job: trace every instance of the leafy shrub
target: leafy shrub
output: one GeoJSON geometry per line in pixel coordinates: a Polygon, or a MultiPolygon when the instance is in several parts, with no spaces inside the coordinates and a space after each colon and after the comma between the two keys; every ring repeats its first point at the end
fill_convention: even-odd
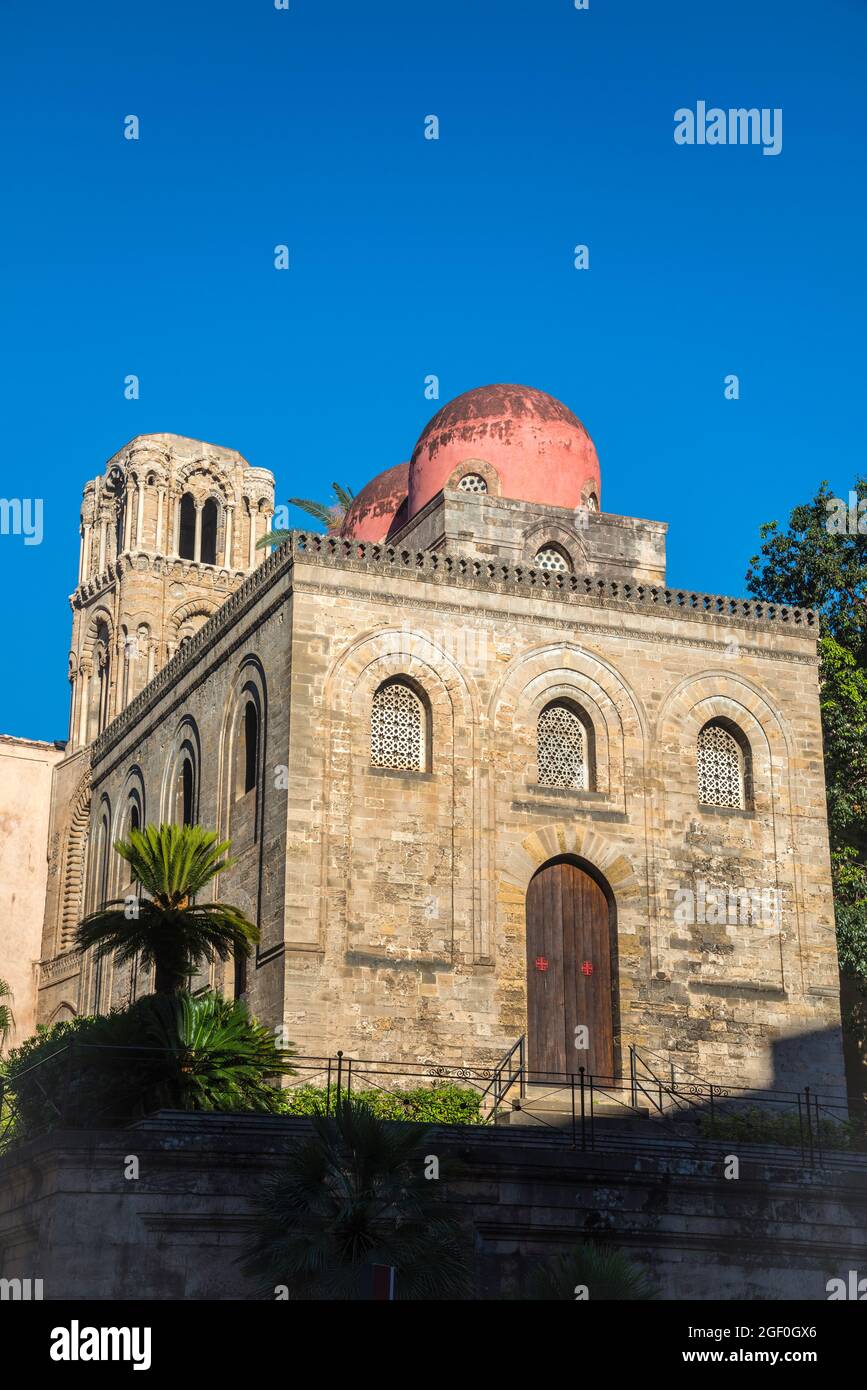
{"type": "Polygon", "coordinates": [[[644,1270],[632,1262],[623,1251],[590,1242],[580,1244],[558,1257],[540,1264],[529,1277],[523,1297],[528,1300],[576,1301],[576,1290],[580,1287],[586,1288],[588,1301],[614,1301],[651,1300],[657,1297],[657,1292],[644,1270]]]}
{"type": "Polygon", "coordinates": [[[313,1112],[311,1132],[282,1157],[257,1200],[253,1235],[241,1259],[248,1273],[259,1276],[261,1296],[319,1301],[370,1299],[372,1265],[395,1266],[397,1299],[450,1299],[466,1297],[471,1293],[472,1230],[445,1214],[440,1184],[425,1177],[427,1147],[425,1126],[388,1124],[356,1096],[336,1102],[330,1117],[313,1112]]]}
{"type": "Polygon", "coordinates": [[[281,1093],[274,1080],[292,1071],[292,1048],[279,1048],[273,1032],[251,1018],[244,1004],[212,994],[192,996],[186,993],[174,996],[150,995],[127,1008],[96,1017],[87,1016],[38,1029],[36,1034],[11,1052],[4,1071],[9,1104],[15,1115],[15,1136],[26,1139],[62,1123],[84,1128],[129,1122],[160,1107],[190,1110],[248,1110],[274,1113],[280,1109],[281,1093]]]}
{"type": "MultiPolygon", "coordinates": [[[[482,1123],[479,1092],[443,1082],[431,1087],[420,1087],[410,1090],[385,1091],[377,1088],[352,1091],[352,1099],[363,1104],[380,1119],[406,1121],[429,1124],[455,1124],[476,1125],[482,1123]]],[[[327,1110],[327,1089],[306,1083],[282,1090],[279,1108],[281,1113],[293,1115],[325,1115],[327,1110]]],[[[336,1091],[332,1087],[331,1110],[336,1105],[336,1091]]]]}
{"type": "MultiPolygon", "coordinates": [[[[797,1148],[810,1145],[806,1114],[803,1120],[803,1131],[797,1111],[771,1111],[754,1105],[741,1110],[720,1110],[712,1117],[707,1114],[701,1115],[700,1132],[704,1137],[760,1144],[773,1144],[797,1148]]],[[[820,1143],[823,1147],[841,1149],[863,1147],[865,1142],[863,1134],[856,1122],[821,1118],[818,1125],[820,1143]]],[[[811,1118],[814,1146],[816,1143],[816,1120],[814,1114],[811,1118]]]]}

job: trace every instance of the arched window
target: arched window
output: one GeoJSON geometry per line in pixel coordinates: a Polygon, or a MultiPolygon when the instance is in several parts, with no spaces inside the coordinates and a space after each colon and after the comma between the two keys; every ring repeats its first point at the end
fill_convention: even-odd
{"type": "Polygon", "coordinates": [[[551,545],[546,545],[538,551],[535,558],[536,565],[541,570],[549,572],[567,572],[571,571],[571,565],[565,553],[558,547],[551,545]]]}
{"type": "Polygon", "coordinates": [[[256,788],[258,774],[258,712],[252,699],[248,699],[244,707],[243,715],[239,723],[236,751],[234,786],[234,795],[235,801],[256,788]]]}
{"type": "Polygon", "coordinates": [[[488,489],[486,480],[480,475],[471,473],[463,476],[457,484],[457,489],[468,493],[481,494],[487,493],[488,489]]]}
{"type": "Polygon", "coordinates": [[[420,697],[410,685],[400,680],[392,680],[381,685],[373,697],[371,717],[371,764],[376,767],[416,771],[427,771],[427,711],[420,697]]]}
{"type": "Polygon", "coordinates": [[[193,496],[188,492],[181,497],[178,553],[180,557],[193,560],[195,556],[196,508],[193,496]]]}
{"type": "Polygon", "coordinates": [[[102,619],[98,619],[96,626],[92,652],[92,671],[87,687],[89,705],[87,727],[87,741],[92,741],[103,731],[109,721],[111,685],[111,636],[107,623],[102,619]]]}
{"type": "Polygon", "coordinates": [[[200,560],[206,564],[216,564],[218,518],[219,514],[218,505],[215,499],[211,498],[206,501],[202,513],[201,545],[200,560]]]}
{"type": "Polygon", "coordinates": [[[727,720],[718,719],[707,722],[698,734],[697,751],[698,802],[703,805],[740,809],[748,808],[751,791],[751,770],[748,744],[740,730],[727,720]]]}
{"type": "Polygon", "coordinates": [[[538,784],[545,786],[581,790],[592,790],[594,777],[594,753],[592,724],[579,708],[570,701],[558,700],[547,705],[539,715],[537,729],[538,784]]]}
{"type": "Polygon", "coordinates": [[[185,756],[182,761],[179,776],[179,801],[180,823],[185,826],[193,825],[194,813],[193,801],[194,793],[194,774],[192,761],[189,756],[185,756]]]}
{"type": "Polygon", "coordinates": [[[140,814],[139,808],[137,802],[133,801],[130,807],[128,826],[129,830],[139,831],[141,829],[140,814]]]}

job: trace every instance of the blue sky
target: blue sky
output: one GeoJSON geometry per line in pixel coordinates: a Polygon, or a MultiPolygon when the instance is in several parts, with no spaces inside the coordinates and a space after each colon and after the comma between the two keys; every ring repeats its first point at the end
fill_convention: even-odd
{"type": "Polygon", "coordinates": [[[867,6],[859,0],[731,0],[723,5],[591,1],[585,12],[568,0],[290,0],[287,12],[264,0],[126,3],[7,0],[0,23],[0,111],[5,207],[2,219],[4,444],[0,496],[44,498],[44,543],[0,535],[8,677],[0,688],[0,732],[40,738],[66,737],[66,671],[82,486],[136,433],[171,431],[233,447],[277,475],[278,496],[325,493],[334,477],[358,489],[373,473],[407,458],[436,404],[424,399],[424,377],[438,374],[442,401],[476,385],[515,380],[552,392],[583,418],[599,449],[605,510],[669,521],[669,582],[712,592],[739,593],[761,521],[783,517],[825,477],[843,494],[864,463],[866,99],[867,6]],[[756,147],[676,146],[673,113],[702,99],[710,105],[783,108],[783,152],[768,158],[756,147]],[[573,269],[572,247],[590,246],[590,271],[573,269]],[[290,246],[290,271],[273,269],[275,244],[290,246]],[[126,374],[140,376],[140,400],[123,399],[126,374]],[[140,117],[140,140],[123,139],[125,115],[140,117]],[[439,116],[440,140],[422,138],[426,115],[439,116]],[[740,400],[724,399],[726,374],[739,375],[740,400]]]}

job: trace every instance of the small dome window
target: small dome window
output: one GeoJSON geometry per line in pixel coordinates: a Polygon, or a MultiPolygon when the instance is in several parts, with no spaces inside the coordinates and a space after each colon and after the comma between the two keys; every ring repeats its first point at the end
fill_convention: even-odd
{"type": "Polygon", "coordinates": [[[538,551],[535,558],[535,563],[540,570],[550,572],[569,572],[571,567],[566,555],[558,548],[554,546],[545,546],[538,551]]]}
{"type": "Polygon", "coordinates": [[[467,493],[480,494],[487,493],[488,490],[486,480],[480,475],[471,473],[463,476],[457,484],[457,489],[467,493]]]}

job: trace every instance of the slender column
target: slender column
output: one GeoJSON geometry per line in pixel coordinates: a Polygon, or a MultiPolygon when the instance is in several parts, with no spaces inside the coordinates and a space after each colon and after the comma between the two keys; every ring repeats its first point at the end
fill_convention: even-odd
{"type": "Polygon", "coordinates": [[[78,681],[75,673],[70,675],[70,713],[68,739],[70,750],[74,747],[77,724],[76,720],[77,710],[78,681]]]}
{"type": "Polygon", "coordinates": [[[102,517],[100,523],[99,558],[98,573],[102,574],[105,568],[106,558],[107,521],[105,517],[102,517]]]}
{"type": "Polygon", "coordinates": [[[197,562],[201,562],[202,513],[203,509],[202,504],[198,501],[195,502],[195,528],[194,551],[194,558],[197,562]]]}
{"type": "Polygon", "coordinates": [[[158,488],[157,493],[157,512],[156,523],[155,550],[159,553],[161,553],[163,527],[163,511],[165,495],[165,488],[158,488]]]}
{"type": "Polygon", "coordinates": [[[83,530],[82,562],[81,565],[80,582],[84,582],[89,576],[90,571],[91,555],[90,547],[91,547],[90,535],[92,528],[91,523],[85,523],[83,530]]]}
{"type": "Polygon", "coordinates": [[[132,509],[131,503],[132,487],[131,481],[128,481],[125,490],[124,499],[123,551],[129,551],[131,544],[131,531],[132,509]]]}
{"type": "Polygon", "coordinates": [[[89,689],[89,673],[86,667],[82,666],[79,675],[78,683],[79,687],[79,747],[85,746],[87,742],[87,732],[89,689]]]}
{"type": "Polygon", "coordinates": [[[226,568],[231,568],[232,562],[232,549],[233,507],[230,503],[226,508],[225,533],[225,541],[224,564],[226,568]]]}
{"type": "Polygon", "coordinates": [[[172,555],[177,556],[179,552],[180,517],[181,501],[180,497],[174,496],[171,500],[171,504],[174,509],[174,519],[173,532],[172,555]]]}
{"type": "Polygon", "coordinates": [[[155,639],[151,638],[149,642],[148,658],[147,679],[149,683],[153,679],[155,672],[156,646],[155,639]]]}
{"type": "Polygon", "coordinates": [[[138,497],[136,527],[136,549],[140,550],[142,546],[143,523],[145,496],[145,485],[143,480],[140,480],[138,487],[138,497]]]}
{"type": "Polygon", "coordinates": [[[257,512],[253,509],[252,502],[250,506],[249,569],[255,568],[256,562],[256,524],[257,512]]]}

